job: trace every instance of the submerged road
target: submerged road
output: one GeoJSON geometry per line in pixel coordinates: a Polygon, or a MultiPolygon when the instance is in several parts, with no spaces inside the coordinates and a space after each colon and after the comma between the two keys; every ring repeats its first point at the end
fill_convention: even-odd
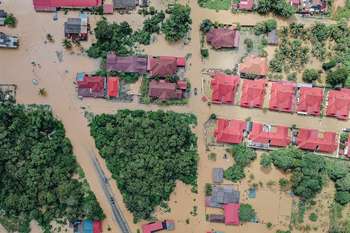
{"type": "Polygon", "coordinates": [[[95,155],[91,155],[91,159],[98,174],[100,179],[100,184],[111,206],[114,219],[118,225],[122,233],[131,233],[127,222],[122,214],[122,213],[113,196],[113,193],[110,185],[108,179],[102,169],[95,155]]]}

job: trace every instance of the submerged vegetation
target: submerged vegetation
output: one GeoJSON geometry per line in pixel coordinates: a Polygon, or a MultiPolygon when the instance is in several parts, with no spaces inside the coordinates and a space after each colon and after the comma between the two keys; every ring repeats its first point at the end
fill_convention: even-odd
{"type": "Polygon", "coordinates": [[[135,220],[150,219],[155,208],[168,199],[175,187],[175,181],[179,180],[196,188],[197,183],[197,161],[198,159],[196,141],[196,137],[192,132],[190,126],[196,124],[196,119],[194,115],[160,111],[154,112],[147,112],[140,110],[133,111],[127,110],[120,110],[114,115],[103,114],[95,117],[91,124],[91,134],[95,139],[96,145],[104,159],[107,161],[107,165],[117,183],[118,187],[122,194],[127,207],[133,214],[135,220]]]}
{"type": "Polygon", "coordinates": [[[65,136],[65,132],[62,123],[55,119],[49,109],[43,106],[27,106],[11,104],[0,104],[0,135],[1,139],[0,148],[2,152],[0,158],[0,207],[1,211],[0,222],[7,222],[12,231],[29,232],[29,222],[34,219],[42,226],[44,230],[49,231],[51,221],[55,220],[59,222],[74,221],[80,219],[91,219],[98,220],[103,219],[104,215],[94,195],[90,190],[87,183],[81,176],[77,178],[79,168],[73,155],[71,144],[65,136]]]}

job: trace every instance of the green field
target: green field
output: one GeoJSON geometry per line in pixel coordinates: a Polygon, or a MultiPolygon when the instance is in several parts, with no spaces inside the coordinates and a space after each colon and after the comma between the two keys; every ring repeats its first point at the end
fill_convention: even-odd
{"type": "Polygon", "coordinates": [[[231,6],[232,2],[232,0],[198,0],[198,4],[202,7],[217,10],[229,10],[231,6]]]}

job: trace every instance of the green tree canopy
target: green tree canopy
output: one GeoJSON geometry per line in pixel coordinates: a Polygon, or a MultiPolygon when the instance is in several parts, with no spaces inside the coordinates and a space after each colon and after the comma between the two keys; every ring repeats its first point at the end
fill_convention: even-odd
{"type": "Polygon", "coordinates": [[[247,222],[251,221],[256,217],[256,213],[252,206],[249,204],[241,204],[240,206],[239,217],[241,222],[247,222]]]}

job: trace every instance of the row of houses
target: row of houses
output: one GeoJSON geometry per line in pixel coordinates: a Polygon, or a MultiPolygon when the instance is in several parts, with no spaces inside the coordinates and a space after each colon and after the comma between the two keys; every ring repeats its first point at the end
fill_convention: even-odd
{"type": "Polygon", "coordinates": [[[82,72],[77,74],[76,79],[77,86],[78,90],[78,96],[81,97],[107,98],[115,98],[119,97],[119,78],[117,77],[110,77],[92,76],[88,74],[82,72]]]}
{"type": "Polygon", "coordinates": [[[214,133],[215,138],[217,143],[240,144],[238,143],[246,142],[248,146],[260,149],[270,149],[275,147],[279,148],[286,147],[291,144],[295,145],[301,149],[320,153],[333,154],[335,153],[338,147],[338,135],[334,132],[321,132],[316,129],[309,129],[305,128],[297,129],[291,129],[287,126],[263,124],[256,122],[247,122],[239,120],[234,120],[218,119],[214,133]]]}
{"type": "Polygon", "coordinates": [[[239,225],[240,223],[239,215],[240,205],[240,192],[234,189],[232,185],[214,185],[210,196],[206,197],[205,204],[206,208],[218,208],[223,209],[223,214],[208,214],[208,222],[220,223],[224,223],[226,225],[239,225]]]}
{"type": "Polygon", "coordinates": [[[95,9],[99,7],[103,7],[103,12],[106,14],[113,14],[114,9],[119,10],[130,10],[135,9],[138,5],[142,7],[148,6],[148,0],[104,0],[106,1],[98,0],[33,0],[33,5],[35,10],[39,12],[52,12],[56,11],[60,9],[95,9]]]}
{"type": "Polygon", "coordinates": [[[152,233],[164,230],[171,231],[175,229],[175,222],[171,220],[163,220],[165,221],[150,222],[152,223],[145,224],[141,226],[142,232],[143,233],[152,233]]]}
{"type": "MultiPolygon", "coordinates": [[[[300,114],[306,114],[316,116],[320,116],[324,98],[326,96],[326,116],[333,117],[342,120],[346,120],[349,118],[350,104],[350,89],[344,88],[337,90],[330,90],[325,94],[323,88],[299,85],[295,83],[284,81],[280,81],[278,82],[271,82],[271,88],[269,106],[268,105],[269,110],[293,113],[295,111],[300,114]]],[[[212,94],[211,99],[214,104],[235,104],[235,97],[242,79],[236,75],[226,75],[222,73],[217,73],[212,77],[211,84],[212,94]]],[[[252,108],[263,108],[264,100],[268,83],[265,79],[258,79],[254,80],[244,79],[242,82],[241,95],[239,104],[241,107],[252,108]]]]}

